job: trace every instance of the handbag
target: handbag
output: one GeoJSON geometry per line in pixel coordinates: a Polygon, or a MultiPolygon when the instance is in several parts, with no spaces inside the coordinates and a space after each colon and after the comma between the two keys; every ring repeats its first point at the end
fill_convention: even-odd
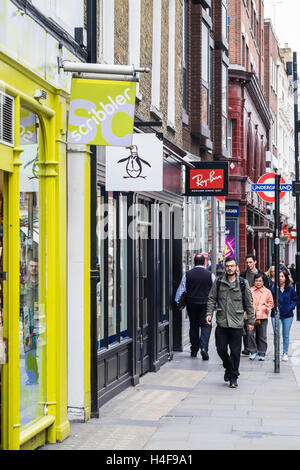
{"type": "Polygon", "coordinates": [[[255,322],[255,326],[260,325],[261,324],[261,320],[260,319],[256,319],[255,322]]]}

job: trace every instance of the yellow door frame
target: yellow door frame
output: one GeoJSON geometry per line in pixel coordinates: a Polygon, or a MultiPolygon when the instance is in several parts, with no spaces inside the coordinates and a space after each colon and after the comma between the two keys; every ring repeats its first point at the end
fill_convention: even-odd
{"type": "Polygon", "coordinates": [[[8,338],[8,364],[2,367],[3,388],[2,399],[3,423],[2,432],[3,449],[16,450],[20,448],[30,448],[34,447],[30,440],[47,429],[47,441],[52,442],[62,440],[69,435],[70,429],[67,417],[67,368],[66,281],[66,181],[61,179],[60,168],[65,172],[66,162],[66,142],[61,140],[62,123],[60,117],[66,113],[66,103],[64,98],[58,94],[52,96],[51,102],[52,108],[42,105],[19,89],[5,83],[5,91],[15,99],[14,119],[15,145],[13,149],[5,149],[5,158],[0,160],[0,169],[7,171],[7,184],[5,188],[7,204],[6,216],[7,236],[7,281],[6,285],[7,309],[7,318],[5,334],[8,338]],[[47,415],[25,429],[21,429],[19,406],[20,401],[19,338],[19,181],[20,154],[24,151],[20,146],[20,109],[22,105],[39,116],[41,131],[41,140],[38,165],[40,186],[40,223],[47,239],[47,260],[45,250],[41,248],[42,264],[46,269],[41,280],[46,289],[43,294],[47,321],[46,334],[47,379],[46,390],[46,398],[47,415]]]}

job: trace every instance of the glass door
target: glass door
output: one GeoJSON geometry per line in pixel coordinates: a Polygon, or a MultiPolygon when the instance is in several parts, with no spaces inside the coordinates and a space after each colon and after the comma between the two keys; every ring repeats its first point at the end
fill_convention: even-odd
{"type": "Polygon", "coordinates": [[[137,243],[138,249],[138,316],[138,343],[137,347],[138,355],[138,368],[140,376],[150,370],[150,357],[151,345],[150,324],[149,319],[150,315],[149,308],[149,296],[151,295],[150,280],[150,267],[149,263],[150,247],[150,230],[151,224],[149,219],[150,215],[150,204],[144,201],[140,206],[140,219],[138,222],[138,231],[139,235],[137,243]]]}
{"type": "Polygon", "coordinates": [[[43,276],[45,269],[43,258],[41,254],[45,252],[45,238],[40,235],[45,232],[45,225],[41,226],[41,209],[45,196],[41,191],[38,173],[38,162],[40,150],[40,133],[38,116],[25,108],[21,108],[21,124],[20,141],[23,151],[20,156],[21,164],[20,168],[19,207],[20,227],[19,238],[19,278],[20,286],[19,319],[19,354],[20,376],[20,418],[21,430],[47,414],[46,397],[47,377],[46,373],[47,367],[46,344],[47,337],[46,333],[45,290],[45,280],[43,276]]]}

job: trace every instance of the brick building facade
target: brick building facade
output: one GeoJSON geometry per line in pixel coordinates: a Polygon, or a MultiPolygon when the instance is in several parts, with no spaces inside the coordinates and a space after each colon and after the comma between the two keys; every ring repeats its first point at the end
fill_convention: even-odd
{"type": "Polygon", "coordinates": [[[271,123],[271,115],[263,94],[265,85],[264,66],[264,15],[263,2],[259,0],[229,0],[229,72],[228,115],[232,136],[232,152],[230,176],[229,195],[227,199],[226,207],[239,207],[239,219],[236,220],[238,245],[237,255],[241,269],[243,269],[247,253],[256,253],[261,269],[265,269],[267,262],[267,242],[266,231],[270,221],[266,216],[266,206],[257,195],[249,190],[250,184],[256,182],[259,177],[265,173],[266,165],[266,152],[268,148],[269,135],[271,123]]]}
{"type": "MultiPolygon", "coordinates": [[[[227,118],[228,74],[228,38],[227,15],[227,0],[220,1],[194,0],[184,0],[183,5],[183,98],[182,102],[183,112],[182,118],[183,132],[183,147],[195,160],[199,159],[209,161],[227,158],[228,152],[227,118]]],[[[203,198],[188,198],[187,203],[190,207],[194,204],[199,204],[195,212],[205,213],[208,221],[205,237],[201,236],[199,241],[187,244],[186,249],[188,253],[203,251],[211,255],[213,245],[216,241],[215,257],[222,256],[225,244],[224,230],[225,218],[225,202],[217,201],[216,206],[212,207],[216,201],[203,198]],[[216,234],[212,229],[212,210],[215,214],[216,220],[216,234]]],[[[192,257],[186,259],[187,265],[191,263],[192,257]]]]}
{"type": "Polygon", "coordinates": [[[184,69],[183,80],[183,142],[184,148],[194,155],[206,160],[211,160],[215,157],[219,158],[228,156],[227,125],[227,99],[228,77],[228,39],[227,16],[227,0],[210,2],[193,0],[184,0],[184,60],[183,65],[184,69]]]}
{"type": "Polygon", "coordinates": [[[265,82],[264,93],[267,104],[271,112],[272,118],[272,129],[270,133],[270,144],[269,148],[275,158],[278,156],[278,123],[277,119],[278,115],[278,85],[279,87],[278,78],[278,68],[281,62],[280,56],[278,39],[270,19],[266,19],[264,25],[264,56],[265,60],[264,79],[265,82]]]}

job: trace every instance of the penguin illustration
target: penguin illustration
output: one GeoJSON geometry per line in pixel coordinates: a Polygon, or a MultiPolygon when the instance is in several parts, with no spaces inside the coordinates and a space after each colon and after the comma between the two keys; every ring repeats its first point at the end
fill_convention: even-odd
{"type": "Polygon", "coordinates": [[[123,178],[136,178],[140,177],[142,178],[146,178],[146,176],[141,176],[142,170],[142,162],[150,167],[152,166],[146,161],[139,157],[138,152],[138,147],[135,145],[131,145],[133,146],[125,147],[130,149],[130,154],[129,156],[119,160],[117,163],[121,163],[127,161],[126,167],[126,171],[128,176],[123,176],[123,178]]]}

